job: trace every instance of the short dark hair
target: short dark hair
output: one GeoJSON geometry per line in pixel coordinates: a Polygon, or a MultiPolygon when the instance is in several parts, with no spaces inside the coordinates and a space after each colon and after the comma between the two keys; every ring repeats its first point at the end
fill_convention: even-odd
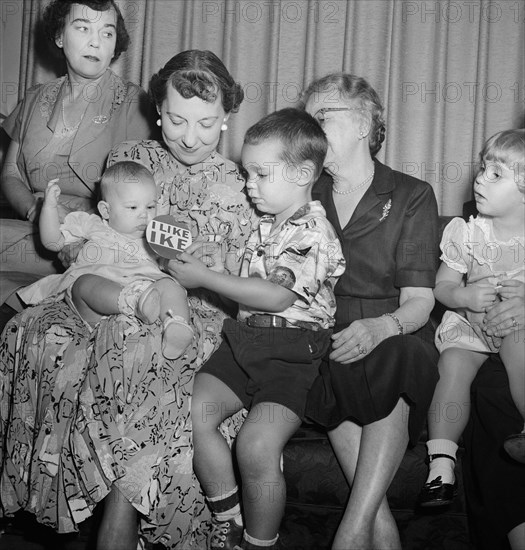
{"type": "Polygon", "coordinates": [[[366,79],[349,73],[338,72],[329,74],[312,82],[302,94],[302,101],[305,105],[309,98],[317,93],[330,92],[336,91],[344,99],[357,101],[363,109],[369,113],[371,118],[371,124],[369,136],[369,147],[371,155],[375,156],[379,151],[385,138],[386,128],[381,101],[375,89],[370,85],[366,79]]]}
{"type": "Polygon", "coordinates": [[[149,92],[155,105],[160,108],[167,95],[168,81],[182,97],[189,99],[196,96],[207,102],[214,102],[220,92],[223,108],[226,113],[237,112],[244,97],[244,93],[240,85],[236,83],[222,62],[213,52],[206,50],[186,50],[172,57],[159,72],[152,76],[149,86],[149,92]]]}
{"type": "Polygon", "coordinates": [[[144,179],[151,180],[155,183],[152,173],[143,165],[132,161],[120,161],[106,168],[101,178],[100,182],[99,193],[102,199],[106,200],[110,190],[115,184],[137,182],[144,179]]]}
{"type": "Polygon", "coordinates": [[[117,59],[121,54],[127,50],[130,40],[121,11],[114,0],[53,0],[45,9],[43,16],[43,25],[45,33],[52,46],[54,51],[58,49],[55,43],[56,38],[63,32],[65,25],[66,19],[70,12],[72,4],[77,4],[84,5],[96,11],[106,11],[112,8],[115,10],[117,18],[115,51],[113,61],[117,59]]]}
{"type": "Polygon", "coordinates": [[[309,160],[313,162],[315,172],[313,180],[316,181],[322,170],[328,146],[326,135],[317,121],[305,111],[294,108],[285,108],[274,112],[264,117],[248,129],[244,138],[244,143],[248,145],[257,145],[265,141],[274,139],[282,142],[282,160],[292,166],[297,166],[309,160]]]}

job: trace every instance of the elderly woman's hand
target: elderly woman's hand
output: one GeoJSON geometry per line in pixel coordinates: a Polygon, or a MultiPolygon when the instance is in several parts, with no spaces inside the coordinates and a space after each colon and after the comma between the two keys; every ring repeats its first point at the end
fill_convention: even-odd
{"type": "Polygon", "coordinates": [[[513,332],[519,329],[523,330],[525,323],[525,283],[517,281],[502,281],[500,293],[503,299],[487,310],[484,320],[484,330],[490,336],[504,337],[513,332]]]}
{"type": "Polygon", "coordinates": [[[500,282],[499,294],[503,300],[515,297],[520,297],[521,299],[525,299],[525,284],[515,279],[509,280],[504,280],[500,282]]]}
{"type": "Polygon", "coordinates": [[[378,344],[391,335],[389,328],[388,323],[384,317],[377,318],[368,318],[360,320],[356,320],[343,330],[333,335],[332,351],[329,358],[343,364],[348,364],[360,360],[371,352],[378,344]]]}

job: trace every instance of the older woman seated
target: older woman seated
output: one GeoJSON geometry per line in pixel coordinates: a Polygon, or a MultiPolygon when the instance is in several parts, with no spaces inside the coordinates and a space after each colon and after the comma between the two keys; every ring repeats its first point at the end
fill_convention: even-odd
{"type": "Polygon", "coordinates": [[[335,288],[337,304],[336,324],[331,353],[321,366],[319,376],[311,390],[308,405],[308,417],[329,429],[329,437],[352,491],[333,544],[333,550],[384,548],[401,548],[398,532],[385,496],[409,442],[417,442],[437,380],[437,352],[433,344],[434,332],[427,321],[434,304],[433,292],[437,265],[438,221],[436,202],[431,185],[388,168],[375,158],[384,138],[383,108],[376,92],[364,79],[350,74],[332,74],[312,83],[304,93],[305,107],[323,126],[329,142],[324,174],[314,189],[313,196],[321,201],[342,242],[347,268],[335,288]]]}

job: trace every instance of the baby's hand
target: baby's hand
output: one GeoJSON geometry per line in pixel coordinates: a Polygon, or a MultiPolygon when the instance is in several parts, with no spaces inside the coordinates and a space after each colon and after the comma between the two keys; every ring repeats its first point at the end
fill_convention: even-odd
{"type": "Polygon", "coordinates": [[[525,299],[525,283],[513,279],[511,280],[506,280],[500,281],[498,288],[498,293],[502,299],[507,299],[515,297],[525,299]]]}
{"type": "Polygon", "coordinates": [[[43,207],[49,207],[54,208],[58,207],[58,199],[61,192],[60,188],[57,183],[60,180],[57,178],[49,181],[45,190],[43,207]]]}
{"type": "Polygon", "coordinates": [[[466,297],[467,308],[474,312],[484,312],[493,305],[497,298],[497,289],[494,285],[484,284],[473,284],[462,289],[464,290],[466,297]]]}

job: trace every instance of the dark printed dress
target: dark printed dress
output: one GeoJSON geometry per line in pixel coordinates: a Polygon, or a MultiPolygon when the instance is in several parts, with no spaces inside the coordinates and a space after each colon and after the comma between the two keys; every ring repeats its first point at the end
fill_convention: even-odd
{"type": "MultiPolygon", "coordinates": [[[[321,201],[341,241],[347,268],[335,288],[337,306],[335,332],[340,331],[357,319],[374,318],[398,308],[400,289],[404,287],[434,287],[438,252],[438,219],[436,201],[431,187],[426,183],[391,169],[376,160],[374,178],[345,228],[340,226],[332,195],[332,179],[324,174],[314,187],[313,198],[321,201]]],[[[320,374],[310,392],[307,408],[307,417],[330,429],[348,419],[360,425],[366,425],[388,416],[402,396],[409,405],[409,431],[411,442],[416,442],[424,422],[438,378],[437,366],[438,354],[434,346],[434,331],[428,324],[416,332],[402,336],[393,336],[383,341],[368,355],[361,360],[350,364],[340,364],[326,358],[320,368],[320,374]]]]}
{"type": "MultiPolygon", "coordinates": [[[[209,292],[191,289],[188,295],[195,338],[185,355],[176,361],[167,361],[161,354],[161,324],[144,325],[135,319],[120,315],[103,318],[92,334],[64,302],[48,300],[17,315],[6,327],[0,347],[0,435],[7,444],[2,448],[1,497],[4,514],[11,514],[20,508],[33,512],[39,520],[63,532],[75,530],[80,522],[91,514],[96,503],[107,495],[113,482],[141,514],[140,532],[150,542],[160,542],[169,548],[204,548],[209,513],[192,469],[192,440],[189,413],[194,374],[219,345],[223,321],[227,316],[217,297],[209,292]]],[[[110,155],[109,164],[125,159],[140,162],[151,170],[160,190],[159,213],[169,213],[190,226],[192,237],[221,242],[226,270],[238,274],[241,252],[256,219],[243,190],[244,184],[233,163],[214,153],[204,163],[188,168],[179,165],[160,143],[152,141],[123,143],[110,155]]],[[[223,430],[226,436],[234,434],[243,418],[238,416],[223,430]]]]}

